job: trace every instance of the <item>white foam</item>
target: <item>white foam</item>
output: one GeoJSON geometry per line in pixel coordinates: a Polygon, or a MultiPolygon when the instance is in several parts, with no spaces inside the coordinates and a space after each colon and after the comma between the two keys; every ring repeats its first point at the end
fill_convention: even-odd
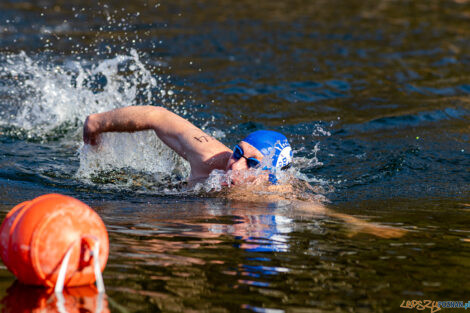
{"type": "Polygon", "coordinates": [[[88,179],[98,172],[104,172],[111,171],[115,169],[129,169],[136,171],[152,174],[157,181],[162,181],[167,178],[176,176],[180,179],[185,179],[189,176],[190,168],[189,163],[176,154],[173,150],[168,147],[157,137],[153,131],[144,131],[146,132],[128,133],[106,133],[99,136],[101,141],[99,146],[82,145],[79,150],[80,166],[77,172],[77,176],[81,178],[88,179]]]}
{"type": "Polygon", "coordinates": [[[111,59],[102,61],[95,65],[89,65],[75,61],[69,61],[61,65],[56,65],[38,60],[34,60],[22,52],[16,55],[1,56],[1,68],[0,75],[9,78],[7,103],[1,105],[10,108],[8,116],[3,116],[0,122],[0,126],[15,127],[28,134],[28,137],[43,138],[54,133],[57,128],[62,128],[78,130],[87,116],[92,113],[102,112],[116,108],[144,103],[149,105],[152,101],[157,102],[160,96],[153,90],[161,90],[166,88],[161,78],[153,75],[142,63],[136,50],[131,50],[129,55],[119,55],[111,59]],[[127,66],[126,71],[121,69],[127,66]]]}
{"type": "MultiPolygon", "coordinates": [[[[189,164],[161,142],[152,131],[127,134],[108,133],[102,136],[101,145],[97,148],[82,144],[81,132],[84,120],[90,114],[132,105],[162,103],[177,113],[186,112],[184,107],[178,105],[174,88],[166,85],[163,79],[142,62],[137,50],[131,50],[128,55],[120,55],[93,63],[71,59],[61,62],[51,62],[28,56],[24,52],[14,55],[0,55],[0,127],[12,128],[28,137],[45,141],[59,133],[66,133],[65,140],[77,146],[80,164],[75,177],[90,182],[93,175],[104,173],[118,169],[126,171],[144,173],[152,177],[149,182],[181,181],[187,178],[189,173],[189,164]]],[[[293,176],[312,182],[328,184],[315,178],[309,179],[298,171],[323,166],[317,157],[320,147],[318,142],[313,151],[309,152],[307,157],[299,157],[294,154],[294,167],[288,171],[277,173],[279,182],[288,182],[293,176]]],[[[219,191],[230,182],[232,172],[214,171],[205,183],[196,185],[195,191],[219,191]]],[[[227,135],[222,131],[208,126],[216,117],[212,117],[201,127],[219,140],[227,135]]],[[[330,132],[317,124],[312,136],[331,136],[330,132]]],[[[266,157],[260,167],[270,166],[271,157],[266,157]]],[[[132,184],[132,175],[128,175],[126,184],[132,184]]],[[[248,177],[254,173],[247,173],[248,177]]],[[[120,181],[113,183],[119,185],[120,181]]]]}
{"type": "MultiPolygon", "coordinates": [[[[80,162],[76,177],[81,180],[89,180],[94,174],[121,169],[136,171],[152,175],[152,181],[161,182],[169,177],[186,178],[189,172],[189,164],[161,142],[153,132],[144,132],[129,134],[120,134],[112,133],[103,135],[101,145],[97,148],[82,144],[81,134],[84,120],[89,114],[102,112],[121,107],[140,104],[165,103],[177,112],[174,92],[160,77],[155,75],[142,63],[136,50],[131,50],[129,55],[120,55],[93,64],[71,60],[59,64],[33,59],[23,52],[16,55],[0,55],[0,76],[5,83],[1,88],[1,109],[0,127],[13,128],[18,133],[27,137],[47,141],[49,137],[65,131],[65,140],[77,143],[80,162]]],[[[132,180],[129,175],[128,183],[132,180]]]]}

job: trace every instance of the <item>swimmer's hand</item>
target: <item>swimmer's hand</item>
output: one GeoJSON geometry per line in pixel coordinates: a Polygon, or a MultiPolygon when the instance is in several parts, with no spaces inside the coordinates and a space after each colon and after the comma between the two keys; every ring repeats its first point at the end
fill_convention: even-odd
{"type": "Polygon", "coordinates": [[[94,113],[86,118],[83,129],[83,140],[85,144],[89,144],[95,146],[99,144],[99,125],[94,113]]]}

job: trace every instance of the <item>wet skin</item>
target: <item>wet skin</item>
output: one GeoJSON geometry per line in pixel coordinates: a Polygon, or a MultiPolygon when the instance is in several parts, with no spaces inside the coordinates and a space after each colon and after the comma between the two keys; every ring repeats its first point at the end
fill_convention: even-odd
{"type": "MultiPolygon", "coordinates": [[[[233,159],[233,151],[215,138],[207,134],[187,120],[161,107],[145,106],[130,106],[88,116],[85,122],[83,130],[83,139],[86,144],[99,145],[99,134],[107,132],[131,132],[147,130],[154,130],[156,134],[165,144],[190,163],[191,169],[189,181],[198,181],[206,179],[213,170],[232,170],[234,183],[239,183],[241,175],[245,176],[245,172],[248,168],[245,158],[233,159]]],[[[255,148],[242,140],[239,145],[244,151],[244,157],[253,157],[261,161],[264,156],[255,148]]]]}
{"type": "Polygon", "coordinates": [[[255,182],[260,183],[267,183],[268,179],[268,173],[256,174],[249,170],[246,158],[255,158],[261,162],[264,157],[261,152],[250,144],[241,140],[237,145],[242,149],[244,153],[242,157],[237,160],[233,157],[233,152],[228,161],[226,168],[226,172],[231,171],[230,176],[232,184],[239,184],[243,182],[248,183],[246,182],[253,183],[255,182]]]}

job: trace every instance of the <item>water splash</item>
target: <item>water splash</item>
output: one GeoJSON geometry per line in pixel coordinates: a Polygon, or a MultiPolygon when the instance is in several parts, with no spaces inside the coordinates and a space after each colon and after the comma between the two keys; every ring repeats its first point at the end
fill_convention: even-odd
{"type": "Polygon", "coordinates": [[[189,163],[179,156],[162,142],[158,138],[153,131],[147,131],[135,133],[109,133],[101,134],[101,141],[99,146],[95,147],[88,145],[82,145],[79,150],[80,166],[77,172],[76,176],[81,179],[102,183],[107,181],[121,187],[122,185],[131,186],[146,186],[146,189],[153,189],[166,182],[177,182],[182,180],[186,180],[189,175],[190,169],[189,163]],[[115,175],[117,170],[121,170],[117,175],[125,176],[120,179],[115,175]]]}
{"type": "MultiPolygon", "coordinates": [[[[323,162],[320,161],[317,155],[320,150],[320,142],[317,142],[314,147],[313,150],[311,150],[307,156],[299,156],[294,158],[294,165],[299,168],[306,170],[323,166],[323,162]]],[[[303,150],[304,149],[300,149],[294,152],[299,152],[303,150]]]]}
{"type": "Polygon", "coordinates": [[[22,52],[15,55],[0,55],[0,132],[14,138],[37,140],[44,142],[57,139],[64,140],[63,144],[80,146],[78,152],[80,164],[75,176],[79,181],[94,182],[107,186],[114,182],[117,188],[143,186],[147,189],[152,189],[154,185],[161,185],[168,181],[177,182],[187,178],[190,165],[160,141],[153,132],[144,132],[133,134],[103,134],[101,145],[97,148],[81,144],[81,133],[84,120],[90,114],[132,105],[163,103],[174,111],[178,111],[175,93],[160,76],[154,75],[151,68],[147,68],[141,60],[137,51],[132,49],[128,55],[120,55],[91,64],[81,61],[49,62],[43,59],[36,60],[22,52]]]}
{"type": "Polygon", "coordinates": [[[311,200],[319,202],[328,202],[328,200],[324,195],[334,190],[329,181],[318,179],[310,179],[297,168],[293,167],[283,171],[279,170],[275,171],[277,183],[273,184],[268,182],[268,175],[274,173],[265,169],[264,165],[272,165],[272,155],[268,155],[261,161],[261,166],[241,171],[231,171],[213,170],[206,181],[196,184],[193,191],[197,193],[215,193],[224,192],[227,198],[232,199],[257,202],[262,201],[289,201],[294,199],[311,200]],[[315,182],[314,186],[310,185],[309,182],[315,182]]]}
{"type": "Polygon", "coordinates": [[[56,64],[42,60],[34,60],[23,52],[16,55],[0,55],[0,79],[4,82],[0,88],[0,127],[8,130],[8,135],[43,140],[50,138],[55,138],[71,131],[78,135],[85,117],[92,113],[102,112],[124,106],[155,103],[163,97],[170,100],[167,104],[171,106],[176,104],[173,90],[168,90],[162,78],[152,74],[151,70],[146,68],[139,58],[137,51],[132,49],[129,55],[119,55],[111,59],[104,60],[95,65],[91,65],[74,61],[67,61],[63,64],[56,64]]]}
{"type": "MultiPolygon", "coordinates": [[[[44,59],[35,59],[23,52],[15,55],[0,55],[0,131],[14,138],[24,138],[46,142],[50,140],[65,139],[78,146],[79,166],[75,176],[78,180],[100,186],[121,189],[141,189],[169,193],[172,186],[187,179],[190,170],[189,164],[160,141],[153,132],[143,132],[132,134],[102,134],[101,146],[97,148],[81,144],[81,134],[83,122],[88,115],[131,105],[163,103],[177,113],[185,108],[177,104],[174,90],[165,83],[160,76],[156,75],[151,67],[141,60],[136,50],[131,49],[128,55],[120,55],[94,63],[83,61],[70,60],[50,62],[44,59]]],[[[231,173],[220,173],[215,171],[206,182],[196,185],[193,191],[197,193],[219,191],[229,182],[231,173]]],[[[320,150],[316,144],[313,157],[296,158],[295,165],[299,168],[322,166],[315,154],[320,150]]],[[[208,121],[201,127],[220,140],[226,136],[223,131],[210,127],[208,121]]],[[[293,177],[302,178],[299,171],[295,170],[291,174],[281,173],[278,178],[280,183],[287,182],[293,177]]],[[[317,124],[313,136],[330,136],[329,132],[317,124]]],[[[240,180],[247,180],[252,173],[247,173],[240,180]]]]}

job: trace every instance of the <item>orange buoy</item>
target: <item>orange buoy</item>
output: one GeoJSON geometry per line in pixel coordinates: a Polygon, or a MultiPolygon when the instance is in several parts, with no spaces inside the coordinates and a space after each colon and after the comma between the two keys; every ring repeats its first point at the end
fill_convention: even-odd
{"type": "Polygon", "coordinates": [[[74,198],[58,194],[49,194],[18,204],[8,213],[0,228],[0,256],[7,267],[22,283],[32,285],[40,285],[50,287],[56,286],[56,291],[62,292],[62,286],[77,286],[93,284],[97,278],[102,286],[99,291],[104,291],[101,274],[105,267],[109,252],[108,234],[103,222],[96,212],[82,202],[74,198]],[[56,284],[60,285],[58,290],[56,284]]]}

